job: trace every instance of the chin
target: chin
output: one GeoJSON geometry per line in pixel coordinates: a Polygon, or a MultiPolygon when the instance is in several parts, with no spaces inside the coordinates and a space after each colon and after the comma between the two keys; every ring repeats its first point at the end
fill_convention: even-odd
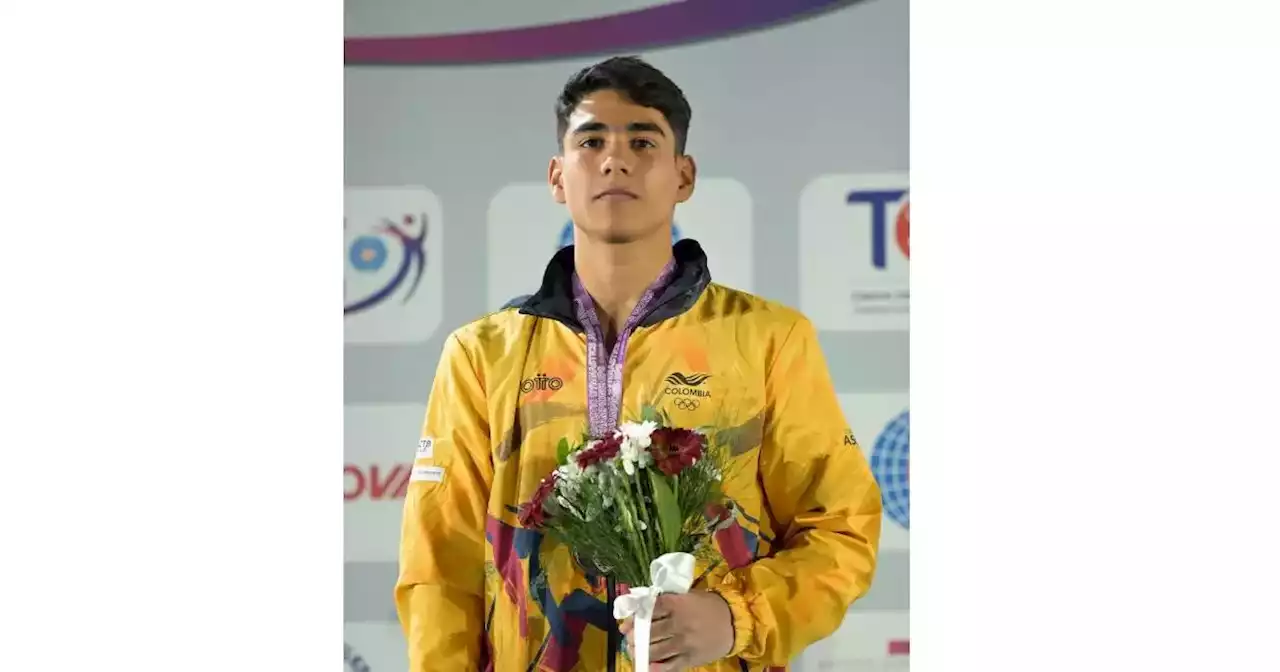
{"type": "Polygon", "coordinates": [[[593,226],[578,226],[579,235],[584,235],[592,241],[613,245],[631,243],[645,240],[660,233],[663,227],[650,224],[639,224],[619,221],[623,218],[613,218],[612,221],[598,222],[593,226]]]}
{"type": "Polygon", "coordinates": [[[588,232],[588,236],[594,240],[608,244],[619,245],[643,241],[656,233],[652,230],[642,230],[628,229],[620,227],[611,227],[606,229],[593,232],[588,232]]]}

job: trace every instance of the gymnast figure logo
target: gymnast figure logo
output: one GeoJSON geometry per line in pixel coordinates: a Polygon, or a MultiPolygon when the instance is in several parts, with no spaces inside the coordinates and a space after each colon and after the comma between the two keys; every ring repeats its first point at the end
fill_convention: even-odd
{"type": "MultiPolygon", "coordinates": [[[[376,224],[350,238],[346,250],[346,270],[344,282],[344,315],[348,316],[370,310],[397,297],[402,305],[412,298],[420,285],[427,261],[425,244],[428,228],[427,215],[404,214],[398,222],[384,217],[376,224]]],[[[344,220],[344,227],[350,232],[349,221],[344,220]]]]}

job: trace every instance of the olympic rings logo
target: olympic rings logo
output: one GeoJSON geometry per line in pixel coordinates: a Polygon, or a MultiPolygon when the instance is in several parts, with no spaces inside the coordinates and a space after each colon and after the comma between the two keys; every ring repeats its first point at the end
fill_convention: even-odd
{"type": "Polygon", "coordinates": [[[675,407],[680,410],[691,411],[696,410],[700,404],[698,400],[686,398],[679,398],[674,401],[675,407]]]}

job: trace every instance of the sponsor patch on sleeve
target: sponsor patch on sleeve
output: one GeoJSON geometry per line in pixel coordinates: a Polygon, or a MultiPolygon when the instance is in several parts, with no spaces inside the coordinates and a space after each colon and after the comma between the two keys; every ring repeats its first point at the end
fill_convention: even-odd
{"type": "Polygon", "coordinates": [[[431,437],[424,437],[419,440],[416,453],[416,459],[433,458],[433,453],[434,439],[431,437]]]}
{"type": "Polygon", "coordinates": [[[443,467],[431,466],[420,466],[414,467],[410,478],[410,482],[442,482],[443,480],[445,471],[443,467]]]}
{"type": "Polygon", "coordinates": [[[843,442],[845,446],[855,447],[859,447],[858,443],[855,436],[851,430],[846,430],[843,442]]]}

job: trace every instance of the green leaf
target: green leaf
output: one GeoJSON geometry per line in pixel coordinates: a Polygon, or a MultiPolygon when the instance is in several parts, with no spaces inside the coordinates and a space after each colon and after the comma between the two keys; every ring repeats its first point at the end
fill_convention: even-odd
{"type": "Polygon", "coordinates": [[[647,469],[653,489],[654,503],[657,510],[659,524],[661,529],[664,552],[673,552],[677,549],[682,529],[682,517],[676,496],[661,473],[655,469],[647,469]]]}
{"type": "Polygon", "coordinates": [[[561,438],[557,447],[557,464],[563,466],[567,464],[568,458],[571,451],[567,438],[561,438]]]}
{"type": "Polygon", "coordinates": [[[641,422],[650,422],[661,423],[661,418],[660,413],[656,407],[647,404],[642,407],[641,418],[641,422]]]}

